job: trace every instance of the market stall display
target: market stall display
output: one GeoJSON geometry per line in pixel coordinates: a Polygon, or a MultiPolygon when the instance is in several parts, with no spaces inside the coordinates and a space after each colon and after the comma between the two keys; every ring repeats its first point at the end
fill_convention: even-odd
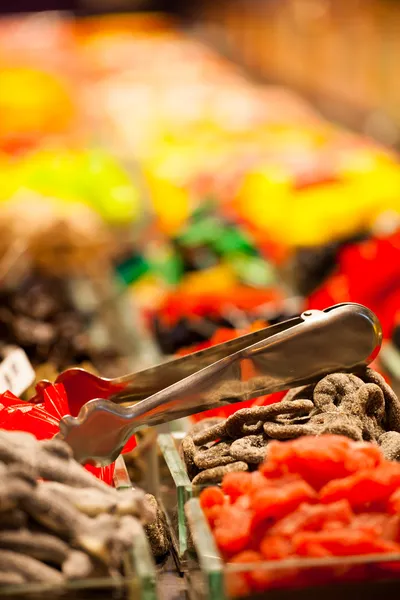
{"type": "MultiPolygon", "coordinates": [[[[76,364],[104,378],[141,370],[167,358],[200,352],[313,310],[344,302],[363,303],[381,319],[385,341],[397,339],[399,317],[397,269],[400,203],[400,166],[397,154],[325,120],[309,103],[287,89],[252,81],[244,72],[169,19],[156,14],[79,19],[58,15],[0,21],[0,359],[13,347],[24,351],[35,376],[16,397],[10,389],[0,395],[0,473],[4,480],[4,505],[0,515],[0,594],[9,586],[43,582],[67,591],[74,582],[98,578],[96,592],[109,580],[131,582],[132,560],[150,544],[153,556],[161,565],[172,543],[181,569],[186,570],[195,550],[207,586],[192,586],[195,599],[215,600],[340,582],[397,578],[399,557],[400,403],[375,359],[370,368],[336,372],[325,366],[310,386],[259,397],[251,390],[221,388],[221,372],[213,385],[218,409],[191,416],[180,435],[165,434],[171,415],[179,416],[179,394],[172,399],[158,439],[161,455],[156,454],[157,429],[140,430],[122,450],[135,490],[124,470],[124,484],[117,484],[120,465],[77,465],[68,446],[57,438],[62,417],[90,411],[79,395],[73,397],[62,383],[52,384],[62,371],[76,364]],[[161,479],[156,498],[135,488],[149,476],[161,479]],[[302,559],[337,561],[331,564],[303,566],[302,559]],[[121,319],[116,306],[127,297],[131,302],[121,319]],[[144,330],[151,331],[151,356],[146,355],[144,330]]],[[[154,567],[134,574],[144,584],[138,595],[133,584],[118,596],[153,600],[156,596],[154,567]]],[[[236,383],[247,383],[256,375],[249,360],[234,368],[236,383]]],[[[208,389],[193,392],[201,409],[208,389]]],[[[112,435],[103,426],[103,454],[112,435]]],[[[157,424],[159,405],[146,418],[157,424]]]]}

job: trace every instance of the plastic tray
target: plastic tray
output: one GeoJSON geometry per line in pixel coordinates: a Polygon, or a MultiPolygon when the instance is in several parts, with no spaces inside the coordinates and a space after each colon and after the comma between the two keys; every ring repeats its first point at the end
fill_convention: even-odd
{"type": "MultiPolygon", "coordinates": [[[[25,584],[0,587],[0,598],[9,598],[15,600],[105,600],[157,600],[156,581],[156,572],[150,548],[144,531],[141,527],[135,538],[135,542],[131,552],[125,557],[124,566],[124,575],[120,579],[108,578],[87,579],[70,582],[61,588],[48,584],[25,584]]],[[[120,457],[117,461],[114,482],[117,489],[132,487],[123,459],[120,457]]]]}
{"type": "Polygon", "coordinates": [[[365,600],[375,600],[380,597],[397,597],[400,583],[400,554],[392,555],[368,556],[325,559],[293,559],[285,561],[268,561],[251,565],[225,563],[219,553],[197,497],[193,498],[186,503],[186,512],[194,547],[188,554],[188,570],[186,575],[191,600],[229,600],[235,596],[229,591],[233,588],[238,590],[244,575],[254,569],[260,572],[263,578],[273,580],[274,584],[266,591],[248,594],[237,594],[236,598],[265,598],[274,599],[293,598],[294,592],[297,600],[323,597],[326,600],[351,600],[355,597],[361,597],[365,600]],[[288,583],[288,578],[295,572],[301,575],[301,583],[293,581],[288,583]]]}

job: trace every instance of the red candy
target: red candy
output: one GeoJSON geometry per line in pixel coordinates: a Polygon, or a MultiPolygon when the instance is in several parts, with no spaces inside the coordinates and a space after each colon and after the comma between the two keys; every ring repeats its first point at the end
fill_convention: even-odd
{"type": "Polygon", "coordinates": [[[213,531],[216,542],[224,558],[234,563],[249,564],[249,569],[227,575],[227,590],[232,598],[277,588],[326,584],[337,580],[351,581],[397,574],[400,570],[400,562],[393,560],[386,562],[375,560],[373,566],[357,565],[313,567],[290,566],[280,569],[273,567],[274,563],[255,565],[264,561],[280,561],[305,558],[317,560],[323,558],[400,554],[400,463],[386,461],[376,446],[353,441],[341,436],[328,435],[319,437],[306,437],[287,442],[270,442],[268,459],[255,473],[228,473],[222,481],[222,489],[212,488],[204,491],[201,496],[201,502],[213,531]]]}
{"type": "Polygon", "coordinates": [[[373,468],[383,460],[379,449],[369,444],[360,443],[358,444],[345,437],[328,435],[315,438],[311,436],[299,438],[287,444],[283,444],[279,442],[271,442],[268,448],[269,459],[262,471],[268,474],[268,470],[279,469],[283,472],[287,471],[301,475],[306,481],[318,490],[333,479],[341,478],[355,472],[360,468],[373,468]],[[351,447],[352,451],[348,452],[351,447]]]}
{"type": "Polygon", "coordinates": [[[293,540],[293,544],[296,554],[300,556],[313,557],[317,551],[317,556],[325,555],[338,556],[348,556],[363,555],[381,553],[396,553],[400,551],[400,546],[392,542],[381,540],[371,534],[361,530],[344,528],[331,531],[309,532],[303,532],[296,535],[293,540]]]}
{"type": "Polygon", "coordinates": [[[290,556],[293,552],[293,548],[291,542],[287,539],[278,535],[266,535],[261,542],[260,547],[261,552],[266,560],[277,560],[284,559],[290,556]]]}
{"type": "Polygon", "coordinates": [[[342,526],[350,524],[353,514],[350,504],[345,500],[329,505],[319,505],[301,504],[298,509],[276,523],[269,532],[273,535],[278,535],[291,539],[295,533],[302,531],[318,531],[323,528],[325,524],[333,522],[342,526]]]}
{"type": "Polygon", "coordinates": [[[238,498],[244,494],[249,491],[252,486],[252,474],[245,472],[242,473],[238,472],[233,472],[227,474],[224,478],[222,485],[222,489],[225,494],[230,497],[231,502],[235,502],[238,498]]]}
{"type": "Polygon", "coordinates": [[[224,493],[220,488],[216,487],[211,487],[204,490],[202,494],[200,499],[201,505],[203,509],[207,509],[212,507],[216,505],[221,505],[225,503],[225,497],[224,493]]]}
{"type": "Polygon", "coordinates": [[[391,514],[400,514],[400,488],[393,493],[389,499],[388,504],[388,512],[391,514]]]}
{"type": "Polygon", "coordinates": [[[215,525],[214,534],[217,544],[223,553],[232,555],[245,550],[250,541],[251,531],[251,513],[237,508],[233,506],[227,506],[216,520],[215,525]]]}
{"type": "Polygon", "coordinates": [[[251,506],[254,512],[254,518],[256,521],[268,519],[275,520],[282,518],[297,508],[301,503],[314,500],[317,496],[315,491],[304,481],[297,481],[278,487],[279,486],[261,489],[254,493],[252,497],[251,506]]]}
{"type": "Polygon", "coordinates": [[[398,284],[400,269],[400,234],[397,230],[396,233],[387,237],[366,240],[359,243],[346,246],[339,252],[335,271],[322,286],[312,293],[307,302],[307,308],[320,309],[342,302],[357,302],[369,307],[378,317],[382,326],[384,337],[390,339],[394,327],[398,322],[400,297],[398,284]]]}
{"type": "Polygon", "coordinates": [[[400,485],[400,463],[387,463],[373,469],[362,470],[348,477],[338,480],[331,481],[320,491],[320,500],[325,503],[334,502],[343,499],[347,499],[353,508],[358,509],[372,505],[381,505],[386,503],[389,499],[391,495],[400,485]]]}

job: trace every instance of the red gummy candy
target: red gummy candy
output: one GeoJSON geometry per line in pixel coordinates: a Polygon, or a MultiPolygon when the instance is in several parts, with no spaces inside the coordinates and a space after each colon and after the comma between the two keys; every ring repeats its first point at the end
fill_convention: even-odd
{"type": "Polygon", "coordinates": [[[304,481],[296,481],[280,487],[273,487],[260,489],[253,494],[251,501],[251,505],[255,513],[255,521],[258,522],[262,520],[269,519],[277,520],[285,516],[289,513],[297,508],[302,502],[310,502],[316,499],[316,492],[304,481]]]}
{"type": "Polygon", "coordinates": [[[270,531],[271,535],[277,535],[286,537],[290,539],[297,533],[301,531],[318,531],[324,527],[327,523],[334,522],[342,526],[347,525],[351,522],[353,515],[350,505],[347,500],[343,500],[329,505],[321,505],[301,504],[296,511],[288,515],[273,526],[270,531]]]}
{"type": "Polygon", "coordinates": [[[346,459],[345,466],[349,473],[364,469],[371,469],[378,466],[384,462],[384,458],[379,447],[373,444],[361,442],[352,442],[351,447],[346,459]]]}
{"type": "Polygon", "coordinates": [[[210,508],[215,505],[223,505],[225,502],[225,496],[222,490],[218,487],[211,487],[202,491],[200,498],[200,503],[203,509],[210,508]]]}
{"type": "Polygon", "coordinates": [[[355,515],[351,523],[351,528],[367,533],[375,537],[390,541],[400,541],[400,516],[394,515],[388,515],[381,513],[368,512],[355,515]]]}
{"type": "Polygon", "coordinates": [[[374,469],[364,470],[339,480],[335,480],[330,482],[321,490],[320,495],[321,502],[328,503],[347,498],[353,508],[361,508],[373,504],[385,503],[391,495],[400,485],[400,464],[387,462],[374,469]]]}
{"type": "Polygon", "coordinates": [[[270,560],[275,560],[284,559],[290,556],[293,552],[293,548],[291,542],[287,539],[279,535],[266,535],[262,541],[260,545],[260,550],[265,559],[270,560]]]}
{"type": "Polygon", "coordinates": [[[228,577],[228,592],[235,596],[275,589],[327,584],[336,580],[351,581],[400,572],[400,562],[392,555],[400,553],[400,464],[384,460],[378,448],[371,444],[359,443],[340,436],[321,436],[321,438],[307,438],[286,442],[270,442],[269,460],[253,473],[228,474],[223,481],[221,490],[212,490],[202,500],[206,515],[214,531],[215,540],[225,559],[231,557],[231,563],[249,564],[249,570],[237,571],[228,577]],[[326,567],[311,569],[286,568],[278,569],[250,563],[285,560],[292,557],[315,558],[362,556],[375,554],[389,555],[389,561],[375,566],[371,573],[362,566],[326,567]]]}
{"type": "Polygon", "coordinates": [[[382,461],[382,457],[378,449],[371,449],[371,445],[361,444],[354,442],[343,436],[327,435],[315,438],[311,436],[299,438],[288,443],[274,442],[269,443],[268,460],[262,470],[266,475],[271,468],[280,468],[290,472],[298,473],[311,485],[316,489],[320,489],[333,479],[340,479],[356,471],[361,466],[374,467],[382,461]]]}
{"type": "Polygon", "coordinates": [[[396,514],[400,515],[400,488],[397,490],[390,496],[387,507],[389,513],[392,514],[396,514]]]}
{"type": "Polygon", "coordinates": [[[216,523],[219,518],[220,518],[223,507],[220,504],[216,504],[208,508],[203,508],[204,512],[204,513],[211,528],[212,529],[214,529],[216,523]]]}
{"type": "Polygon", "coordinates": [[[233,503],[241,496],[245,494],[249,491],[252,485],[252,474],[245,472],[233,472],[225,475],[225,476],[222,482],[222,489],[225,494],[229,497],[232,503],[233,503]]]}
{"type": "Polygon", "coordinates": [[[371,535],[362,531],[345,528],[340,530],[315,532],[302,532],[294,536],[293,543],[296,553],[300,556],[305,556],[309,557],[316,556],[315,551],[320,557],[324,551],[335,556],[346,556],[365,555],[379,553],[395,553],[400,550],[400,546],[393,542],[378,539],[371,535]]]}
{"type": "Polygon", "coordinates": [[[274,471],[268,476],[265,475],[265,470],[261,473],[261,469],[250,474],[251,478],[251,485],[248,491],[249,494],[252,495],[259,490],[263,488],[281,488],[288,484],[296,482],[303,481],[300,475],[293,473],[283,473],[274,471]]]}
{"type": "Polygon", "coordinates": [[[251,513],[239,509],[234,506],[224,506],[219,517],[215,523],[214,535],[218,546],[223,553],[231,555],[236,554],[246,549],[250,541],[251,525],[251,513]]]}

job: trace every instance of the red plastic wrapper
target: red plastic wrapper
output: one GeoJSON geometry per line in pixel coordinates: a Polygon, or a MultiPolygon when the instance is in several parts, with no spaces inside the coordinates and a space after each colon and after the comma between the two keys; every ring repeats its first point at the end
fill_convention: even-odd
{"type": "MultiPolygon", "coordinates": [[[[39,440],[50,439],[59,432],[59,423],[62,417],[71,414],[68,398],[64,386],[60,384],[50,384],[40,389],[40,396],[41,402],[23,402],[17,397],[8,391],[0,395],[0,428],[8,430],[21,431],[31,433],[39,440]]],[[[96,467],[92,465],[85,465],[85,468],[91,472],[97,477],[109,485],[113,485],[113,478],[115,467],[114,463],[105,467],[96,467]]],[[[133,436],[124,448],[123,453],[131,452],[137,444],[133,436]]]]}

